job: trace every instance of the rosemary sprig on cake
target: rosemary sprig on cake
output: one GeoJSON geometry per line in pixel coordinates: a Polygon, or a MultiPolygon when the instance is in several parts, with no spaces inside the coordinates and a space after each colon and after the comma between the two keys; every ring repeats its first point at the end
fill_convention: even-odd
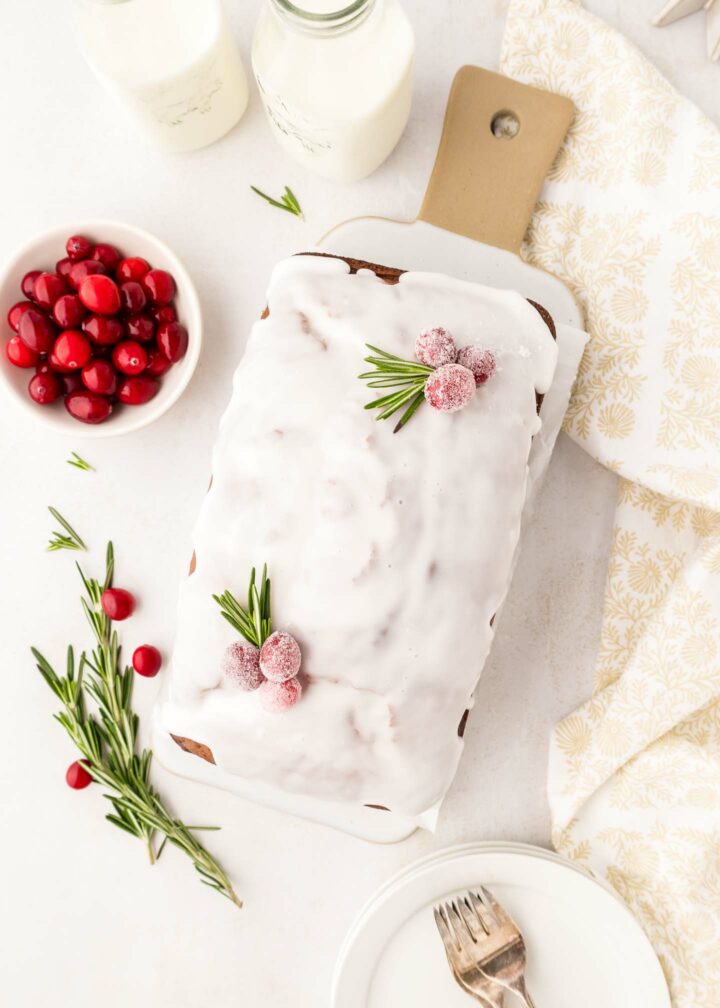
{"type": "Polygon", "coordinates": [[[192,832],[213,827],[186,825],[169,811],[150,781],[152,751],[138,748],[139,717],[132,708],[133,668],[121,665],[119,637],[106,610],[116,606],[118,619],[132,612],[132,597],[122,589],[112,589],[114,553],[111,542],[107,546],[105,579],[102,584],[89,576],[77,565],[85,590],[81,603],[94,635],[96,645],[89,653],[83,652],[76,664],[73,647],[68,646],[65,674],[60,676],[36,648],[31,648],[38,670],[62,705],[62,710],[55,716],[77,747],[82,759],[70,767],[66,778],[72,787],[80,788],[93,781],[102,784],[113,811],[105,815],[108,821],[145,844],[152,864],[157,859],[168,842],[180,849],[190,858],[202,881],[238,906],[242,905],[223,869],[198,841],[192,832]],[[159,833],[164,839],[155,851],[155,838],[159,833]]]}
{"type": "Polygon", "coordinates": [[[279,200],[275,199],[256,187],[251,185],[250,189],[272,206],[280,209],[299,217],[304,220],[304,215],[297,198],[289,187],[285,186],[283,194],[279,200]]]}
{"type": "Polygon", "coordinates": [[[358,377],[366,382],[369,388],[394,390],[364,405],[366,410],[379,410],[376,419],[383,420],[404,409],[394,429],[395,434],[408,422],[424,401],[439,412],[452,413],[464,408],[473,397],[478,386],[485,383],[496,371],[496,361],[492,351],[479,345],[467,346],[458,351],[452,335],[442,326],[420,332],[415,344],[416,361],[401,358],[370,344],[365,344],[371,355],[363,359],[373,366],[373,370],[361,373],[358,377]]]}
{"type": "Polygon", "coordinates": [[[224,591],[222,595],[212,595],[213,599],[220,607],[223,616],[234,629],[243,636],[247,642],[259,649],[272,632],[271,609],[271,583],[267,575],[267,564],[263,568],[260,591],[256,585],[256,568],[252,568],[247,595],[247,610],[242,606],[229,590],[224,591]]]}
{"type": "Polygon", "coordinates": [[[56,551],[62,549],[77,551],[82,551],[87,549],[86,545],[79,535],[61,514],[54,507],[48,507],[49,512],[61,526],[64,531],[62,532],[54,531],[48,543],[47,548],[48,551],[56,551]]]}

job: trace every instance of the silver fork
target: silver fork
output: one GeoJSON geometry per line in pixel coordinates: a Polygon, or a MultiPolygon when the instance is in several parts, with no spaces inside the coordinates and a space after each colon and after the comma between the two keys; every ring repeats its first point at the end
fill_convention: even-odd
{"type": "Polygon", "coordinates": [[[470,990],[484,981],[489,981],[499,988],[516,994],[527,1008],[535,1008],[525,985],[526,950],[523,938],[516,924],[488,890],[481,886],[479,893],[469,892],[458,900],[445,904],[442,910],[455,938],[455,947],[459,950],[455,971],[463,987],[470,990]]]}
{"type": "Polygon", "coordinates": [[[436,925],[444,944],[447,960],[454,978],[459,986],[478,1001],[485,1008],[503,1008],[504,1000],[503,990],[480,973],[470,977],[472,963],[466,956],[461,945],[455,936],[455,928],[451,925],[448,909],[450,905],[434,907],[434,916],[436,925]]]}

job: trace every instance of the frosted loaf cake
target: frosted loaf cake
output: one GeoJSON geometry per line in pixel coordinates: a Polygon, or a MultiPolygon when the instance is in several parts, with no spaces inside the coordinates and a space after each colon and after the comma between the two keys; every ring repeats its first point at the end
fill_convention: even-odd
{"type": "Polygon", "coordinates": [[[196,526],[194,570],[180,589],[178,631],[169,679],[156,713],[155,735],[188,748],[186,774],[194,775],[190,763],[214,764],[224,780],[246,781],[255,796],[289,794],[309,801],[388,809],[410,822],[425,822],[452,782],[462,749],[461,723],[493,639],[491,621],[507,593],[525,504],[530,443],[541,427],[536,400],[550,388],[558,358],[550,319],[521,296],[435,274],[359,268],[340,258],[307,256],[281,261],[270,280],[267,314],[252,330],[214,450],[211,485],[196,526]],[[364,407],[375,395],[359,377],[369,343],[406,360],[412,357],[417,335],[436,326],[452,334],[458,345],[490,348],[497,368],[462,410],[448,415],[423,404],[399,432],[364,407]],[[226,652],[239,638],[212,598],[227,590],[245,605],[250,570],[266,564],[272,582],[272,628],[291,634],[301,647],[300,700],[281,712],[265,709],[258,690],[241,688],[226,672],[226,652]]]}

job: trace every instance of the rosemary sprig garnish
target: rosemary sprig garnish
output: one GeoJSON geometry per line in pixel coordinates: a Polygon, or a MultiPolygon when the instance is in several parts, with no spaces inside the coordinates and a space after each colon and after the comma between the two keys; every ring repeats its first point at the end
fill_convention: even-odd
{"type": "Polygon", "coordinates": [[[52,536],[48,543],[47,550],[52,551],[63,549],[79,551],[88,549],[79,535],[54,507],[48,507],[49,512],[61,526],[65,533],[56,531],[52,533],[52,536]]]}
{"type": "Polygon", "coordinates": [[[213,595],[212,597],[220,607],[222,615],[232,627],[250,643],[260,649],[272,632],[271,611],[271,583],[267,575],[267,564],[263,568],[259,592],[256,583],[256,569],[252,568],[249,584],[246,610],[242,606],[229,590],[224,591],[222,595],[213,595]]]}
{"type": "Polygon", "coordinates": [[[114,565],[113,546],[108,543],[105,578],[102,584],[86,575],[77,564],[86,595],[81,602],[97,643],[90,653],[83,652],[76,666],[73,648],[68,646],[65,676],[59,676],[37,648],[31,648],[39,671],[64,708],[55,716],[78,748],[93,779],[107,789],[105,796],[114,810],[105,817],[123,831],[143,841],[153,864],[168,841],[189,856],[203,883],[218,891],[238,906],[242,905],[223,869],[195,838],[192,831],[215,827],[187,826],[171,814],[150,782],[151,751],[137,747],[139,719],[132,706],[133,669],[120,665],[120,646],[117,634],[100,605],[101,593],[111,585],[114,565]],[[157,853],[154,848],[155,834],[161,834],[163,839],[157,853]],[[88,711],[88,698],[95,702],[96,711],[88,711]]]}
{"type": "Polygon", "coordinates": [[[366,404],[365,409],[379,410],[376,420],[387,419],[401,409],[406,407],[393,432],[398,432],[411,418],[424,400],[425,385],[433,369],[416,361],[406,360],[386,352],[370,344],[365,344],[371,352],[371,356],[364,358],[366,363],[373,365],[374,370],[362,373],[358,377],[367,382],[369,388],[390,388],[395,390],[366,404]]]}
{"type": "Polygon", "coordinates": [[[283,194],[278,201],[256,187],[251,185],[250,189],[272,206],[281,209],[299,217],[304,220],[304,215],[297,198],[287,185],[283,194]]]}
{"type": "Polygon", "coordinates": [[[94,471],[94,467],[74,451],[70,453],[72,457],[66,460],[68,464],[83,471],[94,471]]]}

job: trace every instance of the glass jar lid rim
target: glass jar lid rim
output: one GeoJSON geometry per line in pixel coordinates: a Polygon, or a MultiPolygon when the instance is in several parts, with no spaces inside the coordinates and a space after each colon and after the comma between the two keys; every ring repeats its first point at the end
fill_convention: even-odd
{"type": "Polygon", "coordinates": [[[349,3],[338,0],[339,4],[338,9],[327,12],[314,12],[306,9],[289,0],[273,0],[274,4],[284,12],[300,19],[320,25],[330,22],[345,21],[373,4],[376,0],[353,0],[349,3]]]}

